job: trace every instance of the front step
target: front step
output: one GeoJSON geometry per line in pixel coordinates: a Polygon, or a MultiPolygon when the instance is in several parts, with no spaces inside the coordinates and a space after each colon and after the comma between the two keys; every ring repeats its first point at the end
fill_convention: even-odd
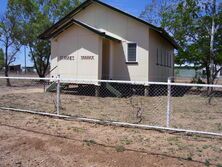
{"type": "Polygon", "coordinates": [[[46,90],[46,92],[51,92],[56,91],[57,84],[54,80],[54,82],[52,82],[46,90]]]}
{"type": "MultiPolygon", "coordinates": [[[[57,83],[55,82],[56,81],[52,82],[46,90],[46,92],[52,92],[56,91],[57,87],[57,83]]],[[[62,90],[68,87],[70,85],[67,83],[60,83],[60,90],[62,90]]]]}
{"type": "Polygon", "coordinates": [[[110,83],[106,83],[106,89],[108,90],[117,97],[122,97],[122,93],[113,87],[110,83]]]}

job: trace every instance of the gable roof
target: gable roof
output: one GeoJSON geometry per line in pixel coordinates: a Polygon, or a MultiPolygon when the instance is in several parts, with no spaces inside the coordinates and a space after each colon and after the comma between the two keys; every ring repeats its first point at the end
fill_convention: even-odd
{"type": "Polygon", "coordinates": [[[71,20],[64,24],[58,29],[52,33],[48,35],[49,40],[50,38],[55,37],[59,35],[63,32],[69,28],[73,25],[77,25],[84,28],[89,30],[97,34],[98,35],[108,39],[113,40],[119,42],[122,40],[120,39],[119,39],[110,34],[109,34],[106,32],[99,29],[97,29],[87,24],[77,20],[73,19],[71,19],[71,20]]]}
{"type": "MultiPolygon", "coordinates": [[[[55,31],[59,30],[66,24],[72,20],[73,16],[74,16],[82,10],[84,9],[93,3],[96,3],[109,8],[115,11],[127,16],[140,22],[144,24],[149,26],[152,29],[157,32],[164,38],[172,44],[176,49],[180,47],[178,45],[176,42],[163,28],[159,27],[157,27],[139,18],[125,12],[121,10],[107,4],[102,2],[99,0],[87,0],[84,2],[68,14],[56,23],[46,30],[41,34],[39,36],[40,39],[49,39],[51,38],[53,33],[55,33],[55,31]]],[[[72,24],[70,23],[69,23],[70,25],[72,24]]]]}

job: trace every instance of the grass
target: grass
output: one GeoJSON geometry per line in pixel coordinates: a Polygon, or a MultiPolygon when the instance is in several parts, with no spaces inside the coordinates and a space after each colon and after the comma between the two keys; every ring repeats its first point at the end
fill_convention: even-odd
{"type": "Polygon", "coordinates": [[[216,123],[217,129],[218,131],[222,131],[222,123],[216,123]]]}
{"type": "Polygon", "coordinates": [[[97,142],[91,139],[92,140],[83,140],[84,144],[85,142],[87,146],[89,146],[97,144],[97,142]]]}
{"type": "Polygon", "coordinates": [[[211,146],[207,145],[203,145],[202,149],[203,147],[203,149],[207,149],[211,146]]]}
{"type": "Polygon", "coordinates": [[[120,145],[117,145],[115,148],[117,152],[124,152],[126,150],[124,146],[120,145]]]}
{"type": "Polygon", "coordinates": [[[204,151],[200,148],[198,147],[197,146],[196,151],[200,153],[204,151]]]}
{"type": "MultiPolygon", "coordinates": [[[[137,122],[136,114],[136,110],[129,104],[130,98],[118,98],[108,97],[104,98],[91,96],[81,96],[61,93],[62,108],[61,113],[72,116],[80,115],[84,117],[106,120],[111,120],[132,123],[137,122]]],[[[222,132],[222,124],[220,118],[222,103],[222,98],[217,98],[217,102],[216,105],[212,106],[207,105],[207,98],[197,95],[187,94],[180,97],[172,97],[172,117],[171,121],[172,123],[171,127],[175,127],[185,129],[219,132],[222,132]],[[210,121],[209,118],[215,118],[210,121]],[[190,107],[187,107],[188,103],[190,107]]],[[[0,99],[0,105],[8,107],[35,110],[37,110],[50,113],[55,111],[55,108],[53,100],[55,100],[55,94],[38,92],[32,93],[32,89],[36,89],[35,85],[26,89],[26,87],[12,88],[9,90],[3,86],[0,88],[3,93],[0,99]]],[[[135,96],[133,100],[139,103],[144,111],[143,114],[143,119],[141,124],[152,125],[165,126],[166,96],[153,96],[149,97],[135,96]]],[[[78,129],[75,131],[83,131],[78,129]]]]}
{"type": "Polygon", "coordinates": [[[129,145],[133,143],[133,141],[127,138],[122,139],[120,140],[121,144],[125,145],[129,145]]]}
{"type": "Polygon", "coordinates": [[[82,133],[86,131],[86,129],[78,127],[68,127],[67,130],[72,130],[73,132],[82,133]]]}
{"type": "Polygon", "coordinates": [[[209,167],[210,165],[210,163],[208,159],[206,159],[205,162],[205,166],[209,167]]]}

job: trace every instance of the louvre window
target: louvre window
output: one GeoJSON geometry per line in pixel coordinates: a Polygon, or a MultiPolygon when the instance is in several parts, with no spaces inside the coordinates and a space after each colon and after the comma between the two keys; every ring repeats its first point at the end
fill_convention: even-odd
{"type": "Polygon", "coordinates": [[[159,49],[157,47],[157,56],[156,54],[157,58],[157,63],[155,64],[159,65],[159,49]]]}
{"type": "Polygon", "coordinates": [[[137,57],[136,55],[137,49],[137,44],[135,43],[128,43],[128,62],[136,62],[137,60],[136,56],[137,57]]]}

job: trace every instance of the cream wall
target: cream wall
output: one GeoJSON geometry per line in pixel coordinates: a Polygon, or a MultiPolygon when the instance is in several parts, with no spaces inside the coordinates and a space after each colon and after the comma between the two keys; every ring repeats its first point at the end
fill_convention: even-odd
{"type": "Polygon", "coordinates": [[[50,74],[56,76],[59,74],[62,78],[87,79],[92,79],[96,80],[101,79],[101,67],[102,61],[101,57],[102,51],[101,43],[102,45],[102,40],[99,36],[94,33],[90,32],[90,31],[78,26],[73,26],[64,32],[66,33],[62,33],[55,38],[51,40],[52,50],[52,65],[51,69],[57,65],[59,65],[57,69],[50,74]],[[92,56],[95,58],[92,60],[85,60],[80,56],[92,56]],[[74,58],[74,60],[68,60],[62,59],[61,61],[61,56],[66,56],[74,58]]]}
{"type": "MultiPolygon", "coordinates": [[[[75,14],[74,19],[81,21],[98,29],[100,29],[115,35],[119,39],[123,42],[110,41],[110,47],[109,51],[112,56],[108,61],[112,60],[112,62],[106,65],[103,60],[102,52],[105,52],[103,48],[103,39],[96,34],[84,28],[77,26],[73,26],[54,39],[51,40],[52,46],[52,65],[51,69],[58,65],[58,68],[50,74],[55,76],[58,74],[65,78],[88,79],[102,79],[102,69],[106,69],[105,73],[109,73],[109,79],[118,80],[145,81],[166,81],[168,77],[173,75],[173,68],[157,66],[156,55],[157,48],[163,48],[172,53],[173,54],[174,47],[157,33],[149,28],[150,27],[120,13],[98,4],[94,3],[86,8],[76,15],[75,14]],[[129,42],[133,42],[137,43],[137,64],[127,64],[127,45],[129,42]],[[57,59],[61,56],[74,56],[76,60],[70,61],[57,59]],[[94,60],[81,60],[81,55],[86,56],[94,56],[94,60]]],[[[173,67],[173,58],[171,58],[172,64],[173,67]]],[[[103,58],[108,59],[108,57],[103,58]]]]}
{"type": "Polygon", "coordinates": [[[57,55],[58,51],[57,42],[54,41],[56,40],[51,40],[51,59],[50,72],[51,70],[50,75],[50,77],[56,77],[58,74],[58,64],[57,55]]]}
{"type": "Polygon", "coordinates": [[[148,53],[149,45],[149,27],[135,20],[110,9],[101,5],[97,4],[93,4],[88,7],[75,16],[74,15],[74,19],[79,20],[83,22],[99,29],[103,29],[106,31],[116,35],[122,39],[122,43],[113,42],[113,67],[112,76],[109,77],[114,80],[122,80],[134,80],[148,81],[148,59],[149,51],[148,53]],[[127,45],[128,42],[133,42],[137,43],[137,58],[138,64],[131,65],[127,64],[126,65],[127,45]]]}
{"type": "Polygon", "coordinates": [[[152,30],[150,30],[150,48],[149,46],[150,54],[149,73],[149,81],[159,81],[166,82],[168,78],[169,77],[173,76],[174,56],[174,47],[167,41],[156,32],[152,30]],[[162,65],[157,65],[157,47],[160,52],[161,49],[167,51],[171,56],[171,67],[161,66],[162,65]]]}

